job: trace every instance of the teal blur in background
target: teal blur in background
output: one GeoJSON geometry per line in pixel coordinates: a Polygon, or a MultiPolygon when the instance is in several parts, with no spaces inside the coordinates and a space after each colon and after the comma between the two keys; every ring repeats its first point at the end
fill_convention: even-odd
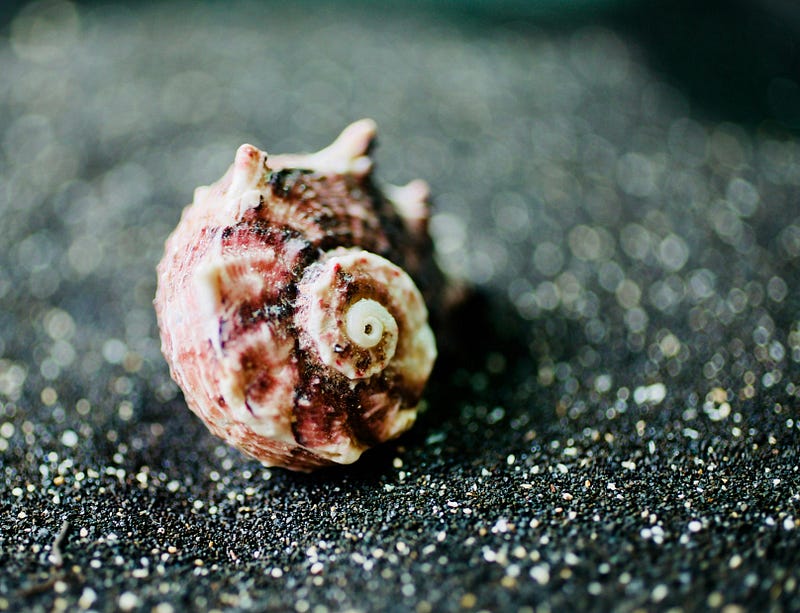
{"type": "MultiPolygon", "coordinates": [[[[564,29],[583,23],[604,25],[625,33],[641,47],[654,68],[662,74],[711,120],[726,120],[749,125],[776,125],[781,129],[800,130],[800,2],[796,0],[415,0],[406,2],[362,0],[334,1],[302,0],[291,5],[303,4],[309,8],[352,5],[392,14],[427,13],[433,19],[468,23],[478,28],[487,23],[507,23],[519,28],[564,29]]],[[[0,3],[0,28],[4,26],[30,2],[8,1],[0,3]]],[[[78,5],[127,4],[134,8],[142,2],[79,0],[78,5]]],[[[258,4],[273,4],[277,15],[286,4],[269,0],[258,4]]],[[[182,4],[174,2],[176,12],[182,4]]],[[[211,1],[207,4],[225,4],[211,1]]]]}

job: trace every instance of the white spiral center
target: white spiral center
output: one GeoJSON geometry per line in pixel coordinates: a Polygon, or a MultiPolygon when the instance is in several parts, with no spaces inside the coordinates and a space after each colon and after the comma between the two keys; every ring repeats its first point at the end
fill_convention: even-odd
{"type": "Polygon", "coordinates": [[[364,349],[370,349],[379,344],[387,327],[396,327],[394,319],[387,309],[377,301],[369,299],[361,299],[348,309],[345,322],[347,336],[357,345],[364,349]]]}

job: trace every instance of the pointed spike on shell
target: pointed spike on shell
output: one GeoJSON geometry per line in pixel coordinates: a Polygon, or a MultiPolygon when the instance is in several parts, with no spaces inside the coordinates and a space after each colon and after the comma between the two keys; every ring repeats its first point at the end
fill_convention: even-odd
{"type": "Polygon", "coordinates": [[[377,133],[377,126],[373,119],[365,118],[353,123],[346,127],[332,144],[318,153],[320,154],[324,153],[330,156],[339,156],[353,160],[357,159],[362,156],[366,155],[377,133]]]}
{"type": "Polygon", "coordinates": [[[371,119],[366,118],[357,121],[346,127],[331,145],[315,153],[307,154],[293,154],[273,156],[270,160],[270,165],[272,169],[301,168],[309,169],[324,175],[345,174],[352,174],[358,177],[365,176],[371,172],[373,164],[368,152],[377,132],[377,124],[371,119]]]}
{"type": "Polygon", "coordinates": [[[231,185],[229,191],[230,194],[240,194],[250,190],[256,188],[267,170],[266,166],[267,154],[251,144],[243,144],[237,150],[233,166],[233,176],[231,185]]]}
{"type": "Polygon", "coordinates": [[[385,185],[384,190],[389,200],[393,203],[398,214],[408,223],[414,225],[420,222],[425,222],[429,217],[429,206],[430,188],[427,182],[420,179],[416,179],[403,186],[385,185]]]}

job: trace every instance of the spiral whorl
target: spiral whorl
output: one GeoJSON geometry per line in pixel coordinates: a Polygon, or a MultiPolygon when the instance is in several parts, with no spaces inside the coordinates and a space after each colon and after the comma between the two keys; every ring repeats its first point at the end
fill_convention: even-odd
{"type": "MultiPolygon", "coordinates": [[[[422,297],[410,277],[400,268],[379,255],[357,249],[339,249],[326,253],[321,260],[307,268],[299,285],[295,325],[299,331],[300,345],[323,364],[354,380],[366,379],[383,371],[396,359],[432,338],[427,322],[427,313],[422,297]]],[[[435,356],[435,349],[413,367],[429,372],[435,356]]]]}
{"type": "MultiPolygon", "coordinates": [[[[395,338],[397,333],[397,324],[391,314],[380,303],[370,299],[361,299],[349,307],[345,316],[346,332],[349,338],[358,346],[363,349],[370,349],[380,343],[385,333],[395,338]]],[[[391,347],[389,358],[393,357],[395,347],[391,347]]]]}

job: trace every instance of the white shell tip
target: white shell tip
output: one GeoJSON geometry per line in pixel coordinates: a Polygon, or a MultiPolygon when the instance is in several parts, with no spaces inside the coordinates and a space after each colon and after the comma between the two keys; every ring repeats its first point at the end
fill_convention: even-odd
{"type": "Polygon", "coordinates": [[[381,340],[387,328],[396,327],[394,319],[387,309],[377,301],[370,299],[362,299],[351,305],[346,314],[346,333],[353,342],[363,348],[368,349],[376,346],[381,340]]]}
{"type": "Polygon", "coordinates": [[[255,186],[255,185],[266,170],[266,162],[267,154],[251,144],[243,144],[238,149],[235,156],[233,172],[232,191],[237,192],[242,191],[246,188],[255,186]]]}

